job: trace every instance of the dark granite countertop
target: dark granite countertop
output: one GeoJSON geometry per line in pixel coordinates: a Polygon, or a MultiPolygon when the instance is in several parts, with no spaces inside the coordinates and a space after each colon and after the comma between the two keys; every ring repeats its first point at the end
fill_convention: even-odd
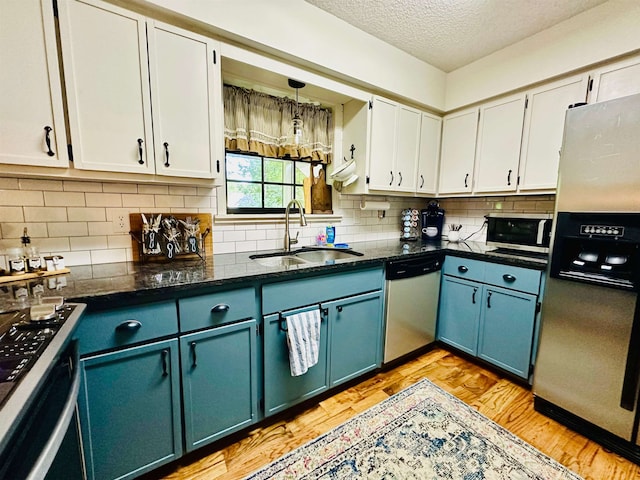
{"type": "Polygon", "coordinates": [[[181,296],[216,286],[273,280],[292,275],[327,273],[370,265],[381,265],[386,261],[439,252],[494,262],[542,270],[546,269],[546,260],[519,256],[498,254],[481,242],[447,243],[401,242],[397,240],[352,243],[350,247],[364,255],[334,261],[329,264],[306,264],[283,266],[264,266],[251,259],[252,252],[229,254],[216,254],[204,263],[200,261],[148,262],[143,264],[130,262],[70,267],[71,273],[57,276],[43,277],[35,280],[7,283],[0,286],[0,310],[25,307],[29,300],[37,302],[37,297],[32,294],[42,288],[44,296],[61,295],[68,301],[87,303],[90,308],[108,308],[127,303],[137,303],[181,296]],[[25,301],[15,300],[16,290],[27,287],[30,297],[25,301]]]}

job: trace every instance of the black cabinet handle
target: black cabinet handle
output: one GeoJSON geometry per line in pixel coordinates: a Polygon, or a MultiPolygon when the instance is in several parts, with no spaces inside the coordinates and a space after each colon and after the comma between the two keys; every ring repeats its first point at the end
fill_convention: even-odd
{"type": "Polygon", "coordinates": [[[391,186],[393,184],[394,178],[393,171],[390,171],[391,179],[389,185],[391,186]]]}
{"type": "Polygon", "coordinates": [[[490,290],[488,293],[487,291],[487,308],[491,308],[491,304],[490,300],[492,293],[490,290]]]}
{"type": "Polygon", "coordinates": [[[116,326],[115,330],[119,332],[134,332],[140,329],[142,325],[140,321],[134,320],[127,320],[122,322],[117,326],[116,326]]]}
{"type": "Polygon", "coordinates": [[[195,341],[194,341],[190,343],[190,345],[192,356],[192,368],[195,368],[197,365],[197,358],[196,345],[197,345],[195,341]]]}
{"type": "Polygon", "coordinates": [[[170,165],[169,160],[169,148],[168,150],[169,144],[166,142],[165,141],[163,145],[165,149],[165,161],[164,165],[167,169],[170,165]]]}
{"type": "Polygon", "coordinates": [[[138,163],[141,165],[144,164],[143,153],[143,148],[142,146],[144,142],[143,141],[141,138],[138,138],[137,141],[138,145],[139,157],[138,163]]]}
{"type": "Polygon", "coordinates": [[[343,311],[343,307],[341,306],[337,306],[336,308],[338,312],[342,312],[343,311]]]}
{"type": "Polygon", "coordinates": [[[399,173],[399,177],[400,179],[398,185],[399,186],[401,185],[403,178],[402,180],[402,175],[400,171],[399,173]]]}
{"type": "Polygon", "coordinates": [[[52,131],[52,127],[48,126],[44,126],[45,134],[45,140],[48,151],[47,150],[47,155],[51,157],[55,155],[54,151],[51,149],[51,145],[50,132],[52,131]]]}
{"type": "Polygon", "coordinates": [[[506,282],[513,283],[515,280],[516,282],[516,277],[510,274],[504,274],[503,276],[503,280],[506,282]]]}
{"type": "Polygon", "coordinates": [[[510,170],[512,169],[508,170],[507,183],[507,185],[511,185],[511,179],[510,181],[512,170],[510,170]]]}
{"type": "Polygon", "coordinates": [[[222,313],[226,312],[230,310],[230,306],[227,304],[217,304],[211,308],[211,313],[222,313]]]}
{"type": "Polygon", "coordinates": [[[420,175],[421,183],[419,188],[423,188],[424,184],[424,176],[422,175],[420,175]]]}
{"type": "Polygon", "coordinates": [[[476,294],[478,289],[476,286],[473,290],[472,297],[472,303],[475,304],[476,302],[476,294]]]}
{"type": "Polygon", "coordinates": [[[165,350],[162,350],[162,361],[163,377],[166,377],[168,374],[168,364],[167,360],[169,352],[167,349],[163,349],[165,350]]]}
{"type": "Polygon", "coordinates": [[[458,270],[459,272],[464,273],[468,272],[468,267],[464,266],[465,265],[460,265],[458,268],[458,270]]]}
{"type": "Polygon", "coordinates": [[[321,308],[321,313],[323,316],[327,316],[328,314],[328,308],[321,308]]]}
{"type": "Polygon", "coordinates": [[[464,183],[464,187],[467,188],[468,188],[468,178],[469,174],[467,173],[465,176],[464,183]]]}

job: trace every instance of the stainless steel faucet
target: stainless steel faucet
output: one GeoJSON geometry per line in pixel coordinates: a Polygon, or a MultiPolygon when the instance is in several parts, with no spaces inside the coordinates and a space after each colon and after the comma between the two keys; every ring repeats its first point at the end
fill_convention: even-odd
{"type": "Polygon", "coordinates": [[[294,203],[298,206],[300,217],[300,226],[306,226],[307,222],[303,212],[303,208],[300,203],[297,199],[291,199],[287,205],[285,211],[285,225],[284,248],[285,251],[291,251],[291,245],[298,243],[298,238],[299,230],[296,234],[296,238],[291,240],[289,230],[289,224],[290,208],[294,203]]]}

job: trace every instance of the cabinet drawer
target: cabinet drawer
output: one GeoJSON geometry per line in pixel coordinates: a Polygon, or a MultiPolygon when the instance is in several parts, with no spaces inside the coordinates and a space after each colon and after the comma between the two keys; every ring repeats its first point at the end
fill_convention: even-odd
{"type": "Polygon", "coordinates": [[[525,292],[531,293],[537,295],[539,292],[540,285],[541,271],[493,263],[487,263],[485,270],[485,282],[494,285],[525,292]]]}
{"type": "Polygon", "coordinates": [[[381,289],[383,285],[383,271],[381,267],[344,273],[305,278],[269,284],[262,287],[262,305],[263,314],[271,313],[295,308],[381,289]]]}
{"type": "Polygon", "coordinates": [[[254,288],[244,288],[224,291],[193,297],[178,300],[178,307],[181,331],[190,331],[198,329],[221,325],[244,319],[258,317],[256,296],[254,288]]]}
{"type": "Polygon", "coordinates": [[[176,306],[174,301],[165,302],[122,308],[86,314],[82,319],[75,334],[79,340],[80,355],[111,349],[178,333],[178,327],[176,306]]]}
{"type": "Polygon", "coordinates": [[[443,274],[479,281],[484,281],[485,269],[485,262],[460,257],[446,256],[443,267],[443,274]]]}

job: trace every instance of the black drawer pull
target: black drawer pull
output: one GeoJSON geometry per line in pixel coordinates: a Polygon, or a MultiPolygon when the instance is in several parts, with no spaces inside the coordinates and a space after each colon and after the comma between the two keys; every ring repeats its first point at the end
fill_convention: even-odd
{"type": "Polygon", "coordinates": [[[222,313],[226,312],[230,310],[230,306],[227,304],[218,304],[211,308],[211,313],[222,313]]]}
{"type": "Polygon", "coordinates": [[[143,140],[140,138],[138,138],[137,141],[138,145],[138,149],[139,157],[138,163],[141,165],[145,163],[143,157],[143,146],[142,148],[143,140]]]}
{"type": "Polygon", "coordinates": [[[490,300],[491,298],[492,292],[489,291],[487,294],[487,308],[491,308],[491,304],[490,300]]]}
{"type": "Polygon", "coordinates": [[[191,350],[192,354],[192,368],[198,367],[197,366],[197,360],[196,343],[195,341],[190,343],[191,350]]]}
{"type": "Polygon", "coordinates": [[[504,281],[507,282],[512,283],[516,281],[516,277],[510,274],[504,274],[503,277],[504,281]]]}
{"type": "Polygon", "coordinates": [[[164,142],[163,145],[165,149],[166,160],[165,161],[164,165],[167,169],[168,168],[170,167],[169,158],[169,144],[166,142],[164,142]]]}
{"type": "Polygon", "coordinates": [[[167,360],[169,353],[168,349],[164,349],[163,351],[162,349],[162,361],[163,377],[164,377],[168,376],[168,365],[167,360]]]}
{"type": "Polygon", "coordinates": [[[462,273],[467,273],[468,271],[468,267],[464,266],[465,265],[461,265],[458,267],[458,271],[462,273]]]}
{"type": "Polygon", "coordinates": [[[338,312],[342,312],[343,311],[343,307],[341,306],[337,306],[336,308],[338,312]]]}
{"type": "Polygon", "coordinates": [[[126,320],[121,323],[117,326],[115,330],[119,332],[134,332],[140,329],[142,325],[140,321],[134,320],[126,320]]]}
{"type": "Polygon", "coordinates": [[[476,302],[476,294],[478,289],[476,286],[473,290],[472,297],[472,303],[475,304],[476,302]]]}
{"type": "Polygon", "coordinates": [[[47,148],[47,155],[51,157],[55,155],[55,153],[51,148],[51,144],[50,133],[53,129],[49,126],[45,126],[44,128],[45,132],[45,140],[47,148]]]}

